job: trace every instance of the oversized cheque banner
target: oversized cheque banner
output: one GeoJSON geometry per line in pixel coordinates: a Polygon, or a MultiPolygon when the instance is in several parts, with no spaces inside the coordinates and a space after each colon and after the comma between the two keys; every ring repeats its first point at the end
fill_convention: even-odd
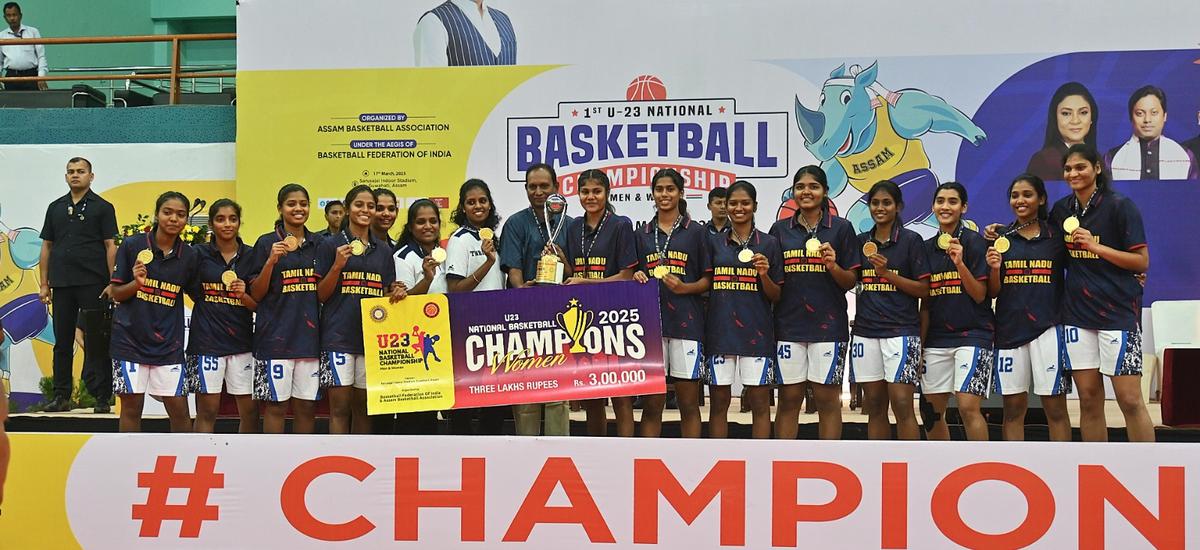
{"type": "Polygon", "coordinates": [[[657,283],[618,282],[601,284],[451,294],[415,295],[392,305],[386,297],[362,301],[364,344],[367,358],[368,410],[371,414],[477,407],[661,393],[665,390],[657,283]]]}

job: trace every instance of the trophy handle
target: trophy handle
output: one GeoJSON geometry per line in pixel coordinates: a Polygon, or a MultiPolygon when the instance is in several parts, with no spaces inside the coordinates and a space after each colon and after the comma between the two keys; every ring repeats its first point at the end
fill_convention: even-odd
{"type": "Polygon", "coordinates": [[[559,312],[556,316],[556,322],[561,329],[567,332],[570,337],[570,329],[567,328],[564,319],[563,313],[559,312]]]}
{"type": "Polygon", "coordinates": [[[590,310],[586,310],[582,312],[581,319],[581,324],[585,329],[591,325],[594,318],[594,311],[590,310]]]}

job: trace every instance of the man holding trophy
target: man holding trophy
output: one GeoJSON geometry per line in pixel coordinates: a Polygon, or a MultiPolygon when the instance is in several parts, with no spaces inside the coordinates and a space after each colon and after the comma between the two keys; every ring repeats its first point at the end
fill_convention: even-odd
{"type": "MultiPolygon", "coordinates": [[[[525,188],[530,207],[511,216],[504,224],[500,242],[501,269],[506,271],[510,288],[530,287],[536,284],[558,284],[562,282],[566,263],[565,255],[566,235],[563,229],[571,220],[566,214],[566,199],[558,194],[559,184],[554,167],[539,162],[526,169],[525,188]]],[[[569,435],[569,411],[566,402],[552,403],[514,405],[514,417],[517,435],[569,435]],[[542,430],[542,417],[545,416],[545,431],[542,430]]]]}

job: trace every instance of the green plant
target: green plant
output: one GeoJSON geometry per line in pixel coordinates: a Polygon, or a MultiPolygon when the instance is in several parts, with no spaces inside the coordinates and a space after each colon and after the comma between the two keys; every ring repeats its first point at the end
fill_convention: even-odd
{"type": "MultiPolygon", "coordinates": [[[[39,390],[42,395],[43,401],[29,408],[33,411],[43,411],[54,399],[54,383],[52,377],[42,377],[39,381],[39,390]]],[[[74,387],[71,398],[71,402],[78,408],[90,408],[95,406],[97,402],[81,382],[77,382],[74,387]]]]}

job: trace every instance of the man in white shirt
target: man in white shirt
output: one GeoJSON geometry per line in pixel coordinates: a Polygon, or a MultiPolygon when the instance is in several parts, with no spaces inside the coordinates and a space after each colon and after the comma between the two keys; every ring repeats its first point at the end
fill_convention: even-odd
{"type": "MultiPolygon", "coordinates": [[[[16,45],[8,46],[0,45],[0,66],[8,77],[31,76],[45,76],[47,72],[47,64],[43,45],[16,45]]],[[[0,40],[40,38],[40,32],[35,28],[21,24],[22,14],[20,6],[15,2],[8,2],[3,5],[3,15],[9,27],[0,31],[0,40]]],[[[5,90],[47,90],[47,82],[10,82],[5,84],[5,90]]]]}
{"type": "Polygon", "coordinates": [[[502,65],[516,65],[517,43],[515,34],[510,20],[504,12],[487,6],[484,0],[448,0],[422,15],[416,26],[413,37],[416,67],[502,65]]]}

